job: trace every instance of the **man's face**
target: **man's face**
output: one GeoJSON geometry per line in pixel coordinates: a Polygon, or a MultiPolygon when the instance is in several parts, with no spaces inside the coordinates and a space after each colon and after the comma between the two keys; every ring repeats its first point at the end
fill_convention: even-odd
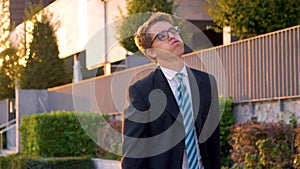
{"type": "Polygon", "coordinates": [[[167,22],[163,21],[159,22],[158,22],[151,26],[148,32],[151,33],[152,37],[152,45],[151,47],[153,52],[151,52],[153,56],[150,57],[157,57],[158,60],[161,59],[167,60],[176,57],[181,57],[184,51],[184,45],[179,33],[179,28],[167,22]]]}

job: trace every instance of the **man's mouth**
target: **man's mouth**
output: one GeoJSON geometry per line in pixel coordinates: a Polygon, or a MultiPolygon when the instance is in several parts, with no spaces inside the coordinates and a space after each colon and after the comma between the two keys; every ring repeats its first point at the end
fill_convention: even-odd
{"type": "Polygon", "coordinates": [[[179,40],[175,40],[170,44],[173,45],[180,42],[179,41],[179,40]]]}

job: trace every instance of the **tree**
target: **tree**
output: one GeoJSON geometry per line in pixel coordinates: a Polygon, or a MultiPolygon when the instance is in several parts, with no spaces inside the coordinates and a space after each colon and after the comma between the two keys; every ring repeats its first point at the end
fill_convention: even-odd
{"type": "Polygon", "coordinates": [[[254,36],[270,32],[289,27],[299,24],[300,4],[300,0],[248,0],[207,0],[206,7],[208,13],[216,24],[215,30],[219,31],[225,26],[230,26],[233,30],[232,34],[240,37],[245,38],[254,36]]]}
{"type": "Polygon", "coordinates": [[[121,9],[119,9],[120,11],[121,17],[117,25],[116,29],[118,36],[117,38],[121,45],[122,46],[127,50],[134,53],[139,50],[138,49],[134,42],[134,38],[133,36],[139,26],[146,21],[150,17],[151,13],[148,12],[157,12],[159,11],[169,13],[171,14],[173,9],[173,4],[174,0],[126,0],[127,5],[126,10],[127,8],[127,14],[125,15],[121,9]]]}
{"type": "Polygon", "coordinates": [[[9,85],[11,82],[8,76],[6,76],[1,66],[0,68],[0,100],[7,98],[14,98],[14,89],[9,86],[9,85]]]}
{"type": "Polygon", "coordinates": [[[17,75],[18,65],[18,61],[19,57],[17,55],[17,50],[11,46],[9,42],[10,28],[14,27],[10,25],[10,21],[9,16],[10,16],[9,9],[9,5],[10,1],[8,0],[3,0],[1,1],[0,2],[0,101],[1,99],[10,98],[14,98],[15,88],[14,80],[17,75]]]}
{"type": "Polygon", "coordinates": [[[19,58],[16,53],[17,53],[17,50],[14,48],[8,48],[6,49],[0,53],[0,61],[1,59],[0,68],[0,101],[1,99],[10,98],[14,98],[15,94],[15,79],[17,75],[18,71],[18,60],[19,58]]]}
{"type": "Polygon", "coordinates": [[[9,15],[10,17],[9,8],[9,0],[1,0],[0,3],[0,52],[1,52],[8,46],[9,30],[10,26],[10,22],[9,15]]]}
{"type": "MultiPolygon", "coordinates": [[[[64,68],[64,61],[58,58],[59,53],[55,31],[55,25],[51,22],[52,14],[48,11],[43,11],[36,15],[28,15],[34,17],[30,18],[33,23],[32,40],[29,44],[29,54],[26,58],[26,66],[21,69],[21,75],[19,80],[21,89],[45,89],[67,83],[71,78],[66,76],[64,68]],[[40,15],[40,17],[36,16],[40,15]]],[[[34,11],[33,8],[30,10],[34,11]]]]}

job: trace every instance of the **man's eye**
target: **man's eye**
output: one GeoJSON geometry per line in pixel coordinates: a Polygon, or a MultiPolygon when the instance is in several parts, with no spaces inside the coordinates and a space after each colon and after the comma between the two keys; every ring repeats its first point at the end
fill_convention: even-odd
{"type": "Polygon", "coordinates": [[[158,38],[161,40],[163,40],[167,38],[167,35],[165,34],[158,34],[158,38]]]}
{"type": "Polygon", "coordinates": [[[175,33],[177,32],[177,29],[173,27],[174,28],[170,28],[168,31],[174,34],[175,33]]]}

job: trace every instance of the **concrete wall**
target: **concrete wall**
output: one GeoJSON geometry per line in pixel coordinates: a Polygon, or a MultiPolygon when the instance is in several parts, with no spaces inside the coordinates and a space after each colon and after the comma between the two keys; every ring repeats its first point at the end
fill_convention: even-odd
{"type": "Polygon", "coordinates": [[[293,115],[294,114],[296,119],[299,124],[300,122],[300,98],[295,98],[293,99],[271,100],[247,103],[239,103],[234,106],[233,113],[236,119],[237,124],[238,123],[243,123],[251,119],[252,118],[257,119],[258,122],[277,122],[282,121],[288,123],[289,123],[291,115],[293,115]]]}
{"type": "Polygon", "coordinates": [[[144,57],[138,56],[130,55],[126,57],[126,60],[127,68],[130,68],[146,64],[151,63],[151,61],[148,57],[144,57]]]}
{"type": "Polygon", "coordinates": [[[2,124],[8,122],[8,112],[9,114],[8,110],[9,111],[8,107],[9,105],[9,100],[7,99],[3,99],[5,100],[1,100],[0,103],[0,124],[2,124]]]}
{"type": "MultiPolygon", "coordinates": [[[[45,112],[48,110],[48,94],[47,90],[17,90],[16,93],[16,128],[18,129],[21,123],[21,120],[23,116],[31,114],[37,114],[45,112]]],[[[16,130],[16,151],[19,152],[21,147],[20,140],[20,134],[18,130],[16,130]]]]}
{"type": "MultiPolygon", "coordinates": [[[[102,103],[100,101],[110,100],[111,98],[104,99],[102,98],[96,97],[97,93],[91,86],[96,85],[95,82],[91,81],[92,82],[75,84],[68,86],[56,89],[46,90],[18,90],[16,99],[17,119],[17,129],[20,124],[21,119],[24,115],[35,114],[57,110],[76,111],[88,112],[99,111],[95,106],[102,103]],[[97,100],[97,103],[92,100],[97,100]]],[[[297,98],[287,99],[268,100],[244,103],[235,103],[233,110],[233,113],[236,119],[236,123],[243,123],[255,118],[259,122],[277,122],[281,121],[289,123],[291,115],[295,115],[298,123],[300,123],[300,97],[297,98]]],[[[102,111],[99,112],[109,113],[114,109],[109,109],[102,111]]],[[[19,132],[17,130],[16,137],[19,141],[20,140],[19,132]]],[[[17,140],[18,147],[20,148],[20,144],[17,140]]],[[[17,147],[17,151],[19,150],[17,147]]]]}
{"type": "Polygon", "coordinates": [[[48,94],[47,90],[18,90],[18,95],[17,99],[18,102],[17,109],[19,117],[20,118],[21,118],[25,115],[33,114],[37,114],[41,113],[46,112],[49,110],[48,105],[48,98],[49,94],[48,94]]]}
{"type": "MultiPolygon", "coordinates": [[[[94,96],[94,91],[89,87],[92,83],[89,83],[85,85],[72,86],[65,88],[50,91],[44,90],[19,90],[18,108],[17,109],[20,120],[24,115],[31,114],[35,114],[59,110],[71,111],[75,111],[90,112],[99,111],[99,110],[96,106],[100,103],[96,103],[92,100],[100,101],[94,96]]],[[[252,119],[256,119],[260,122],[264,121],[267,122],[274,122],[283,121],[289,123],[290,118],[293,113],[300,124],[300,98],[295,98],[293,99],[269,100],[245,103],[235,103],[233,110],[233,113],[236,119],[236,123],[242,123],[252,119]]],[[[109,111],[100,111],[106,113],[109,113],[109,111]]]]}
{"type": "Polygon", "coordinates": [[[179,16],[188,20],[211,20],[211,19],[207,14],[205,10],[203,5],[205,1],[206,0],[175,0],[175,6],[177,6],[177,8],[175,10],[175,14],[179,16]]]}
{"type": "MultiPolygon", "coordinates": [[[[37,114],[54,111],[58,110],[73,111],[90,112],[91,108],[89,99],[91,92],[89,92],[89,84],[85,84],[81,85],[77,85],[80,87],[76,87],[76,85],[68,87],[61,91],[59,90],[55,91],[41,90],[17,90],[16,97],[16,127],[19,128],[23,116],[33,114],[37,114]],[[73,102],[76,103],[74,107],[73,102]]],[[[20,134],[17,130],[15,134],[17,139],[17,151],[20,151],[20,134]]]]}
{"type": "Polygon", "coordinates": [[[65,90],[61,91],[60,90],[56,91],[40,90],[19,90],[18,95],[19,93],[18,102],[18,110],[19,118],[21,118],[25,115],[32,114],[36,114],[60,110],[61,111],[75,111],[76,106],[74,106],[74,102],[84,104],[85,108],[84,110],[78,110],[81,111],[85,111],[89,112],[90,110],[89,100],[88,96],[83,95],[86,93],[90,93],[88,91],[89,88],[84,85],[83,86],[84,89],[78,88],[74,86],[74,87],[65,88],[65,90]],[[81,91],[83,92],[78,92],[81,91]]]}
{"type": "Polygon", "coordinates": [[[13,128],[7,131],[7,148],[10,150],[15,150],[16,146],[16,127],[13,128]]]}
{"type": "MultiPolygon", "coordinates": [[[[9,99],[5,99],[0,101],[0,124],[4,124],[4,123],[8,122],[9,118],[8,119],[9,111],[9,99]]],[[[15,141],[16,135],[15,128],[12,129],[7,131],[7,144],[8,148],[14,147],[16,146],[15,141]]]]}
{"type": "Polygon", "coordinates": [[[71,94],[67,94],[53,91],[48,91],[48,111],[61,110],[70,111],[74,111],[74,107],[73,103],[72,96],[71,94]]]}

